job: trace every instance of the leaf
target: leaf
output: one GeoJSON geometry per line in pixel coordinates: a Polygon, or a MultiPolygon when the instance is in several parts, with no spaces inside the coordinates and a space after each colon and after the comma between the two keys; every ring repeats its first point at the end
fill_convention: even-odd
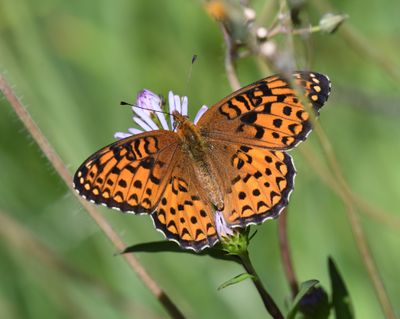
{"type": "Polygon", "coordinates": [[[332,305],[334,309],[335,313],[335,317],[338,319],[351,319],[355,318],[351,301],[349,294],[343,279],[340,274],[338,269],[333,259],[329,256],[328,261],[329,273],[331,282],[332,296],[332,305]]]}
{"type": "Polygon", "coordinates": [[[300,287],[299,292],[296,296],[292,304],[286,319],[294,319],[295,316],[298,311],[298,307],[301,300],[313,287],[319,283],[319,281],[317,280],[308,280],[308,281],[301,283],[300,287]]]}
{"type": "Polygon", "coordinates": [[[183,253],[189,254],[197,256],[209,256],[215,259],[228,261],[232,261],[240,264],[240,259],[236,256],[230,255],[221,249],[218,248],[221,247],[217,244],[212,248],[207,248],[199,252],[195,252],[192,250],[188,250],[180,248],[177,244],[171,241],[159,241],[155,242],[143,243],[130,246],[123,250],[121,254],[141,252],[152,253],[162,252],[183,253]]]}
{"type": "Polygon", "coordinates": [[[236,284],[247,279],[255,279],[255,277],[254,276],[247,273],[242,273],[225,282],[218,287],[217,290],[220,290],[232,285],[236,284]]]}

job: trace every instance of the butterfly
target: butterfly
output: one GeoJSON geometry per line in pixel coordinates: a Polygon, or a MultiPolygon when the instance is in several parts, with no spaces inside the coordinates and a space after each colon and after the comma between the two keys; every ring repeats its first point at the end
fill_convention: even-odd
{"type": "Polygon", "coordinates": [[[294,73],[290,80],[280,75],[270,76],[242,88],[226,97],[206,111],[196,125],[176,110],[172,115],[177,125],[175,132],[161,129],[146,132],[119,140],[95,152],[79,167],[74,177],[74,187],[80,195],[89,201],[126,212],[151,215],[156,229],[160,231],[170,240],[177,242],[181,247],[199,251],[220,241],[216,216],[217,212],[229,228],[242,228],[252,224],[259,224],[268,219],[276,218],[287,204],[294,185],[295,170],[291,156],[287,152],[307,137],[312,128],[308,110],[313,110],[316,116],[330,95],[330,80],[324,75],[313,72],[300,71],[294,73]],[[295,94],[302,91],[306,97],[302,99],[295,94]],[[310,102],[309,108],[304,107],[302,101],[310,102]],[[290,82],[302,90],[293,89],[290,82]]]}

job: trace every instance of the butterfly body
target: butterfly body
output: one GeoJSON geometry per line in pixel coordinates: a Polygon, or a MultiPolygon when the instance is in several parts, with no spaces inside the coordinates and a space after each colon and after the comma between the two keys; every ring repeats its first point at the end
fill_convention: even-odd
{"type": "Polygon", "coordinates": [[[177,121],[177,134],[180,136],[182,144],[182,151],[192,160],[185,163],[184,165],[191,165],[193,170],[195,173],[193,178],[204,187],[201,191],[201,197],[205,200],[209,201],[213,206],[219,210],[223,210],[223,198],[221,184],[216,177],[221,173],[217,171],[216,165],[212,161],[209,155],[212,150],[212,146],[202,134],[198,126],[197,126],[189,120],[176,112],[173,115],[177,121]]]}
{"type": "Polygon", "coordinates": [[[216,211],[220,212],[229,228],[244,227],[277,217],[287,204],[294,185],[295,169],[290,155],[285,152],[305,139],[311,130],[309,109],[313,110],[316,115],[329,96],[330,88],[329,78],[321,74],[309,72],[295,72],[292,81],[302,88],[310,106],[306,109],[288,80],[278,75],[267,77],[233,93],[206,111],[196,125],[177,112],[172,114],[177,125],[176,132],[165,130],[156,130],[128,137],[110,144],[92,155],[78,169],[74,178],[74,186],[81,195],[90,201],[123,211],[151,215],[155,225],[168,239],[175,241],[183,247],[197,251],[214,245],[219,239],[216,211]]]}

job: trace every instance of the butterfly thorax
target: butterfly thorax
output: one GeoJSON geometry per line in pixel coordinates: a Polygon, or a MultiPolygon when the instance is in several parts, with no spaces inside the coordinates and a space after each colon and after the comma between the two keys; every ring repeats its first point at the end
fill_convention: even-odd
{"type": "Polygon", "coordinates": [[[173,113],[176,123],[177,121],[177,132],[180,137],[182,141],[184,146],[194,160],[200,160],[203,156],[206,151],[204,143],[204,138],[201,136],[200,131],[197,126],[193,123],[186,117],[177,112],[173,113]]]}
{"type": "Polygon", "coordinates": [[[222,192],[220,186],[220,184],[215,177],[220,175],[210,159],[210,147],[203,136],[201,135],[199,127],[194,124],[187,118],[177,112],[173,113],[175,120],[178,124],[177,129],[177,133],[180,137],[182,141],[182,150],[187,153],[192,160],[194,171],[198,180],[204,188],[204,195],[218,210],[222,210],[224,206],[222,192]]]}

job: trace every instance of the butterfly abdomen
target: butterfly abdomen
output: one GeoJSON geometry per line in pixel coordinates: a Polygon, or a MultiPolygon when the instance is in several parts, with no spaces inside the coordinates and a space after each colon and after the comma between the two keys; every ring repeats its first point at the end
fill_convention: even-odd
{"type": "Polygon", "coordinates": [[[187,163],[187,165],[192,165],[197,179],[202,186],[204,191],[201,195],[213,204],[217,209],[222,210],[224,206],[223,201],[223,197],[220,185],[221,185],[220,181],[216,178],[219,174],[209,157],[210,152],[209,145],[208,146],[205,139],[201,134],[199,128],[187,119],[180,123],[177,133],[181,138],[183,151],[187,153],[192,160],[191,163],[187,163]]]}

